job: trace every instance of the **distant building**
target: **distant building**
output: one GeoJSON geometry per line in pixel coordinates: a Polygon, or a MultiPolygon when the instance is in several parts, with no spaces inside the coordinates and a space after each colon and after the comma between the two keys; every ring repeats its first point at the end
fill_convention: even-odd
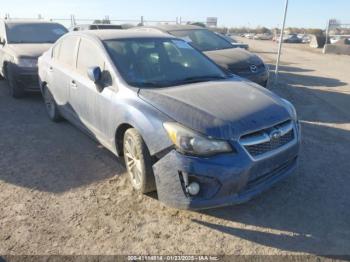
{"type": "Polygon", "coordinates": [[[208,17],[206,23],[207,26],[210,27],[217,27],[218,23],[218,18],[216,17],[208,17]]]}

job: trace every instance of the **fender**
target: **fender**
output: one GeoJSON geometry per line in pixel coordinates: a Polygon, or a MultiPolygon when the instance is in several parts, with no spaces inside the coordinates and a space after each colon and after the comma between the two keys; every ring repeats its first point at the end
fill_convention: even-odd
{"type": "Polygon", "coordinates": [[[163,126],[163,122],[174,121],[154,107],[141,99],[135,93],[127,101],[123,100],[123,103],[118,104],[118,108],[113,111],[118,113],[116,124],[112,127],[114,136],[113,139],[117,154],[120,155],[121,152],[120,147],[121,131],[127,126],[131,126],[139,132],[143,138],[152,156],[172,146],[172,143],[167,134],[163,126]]]}

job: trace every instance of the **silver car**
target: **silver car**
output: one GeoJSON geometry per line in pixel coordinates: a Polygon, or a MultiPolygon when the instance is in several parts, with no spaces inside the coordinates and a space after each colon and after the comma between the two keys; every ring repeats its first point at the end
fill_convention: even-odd
{"type": "Polygon", "coordinates": [[[258,85],[226,72],[206,56],[182,39],[160,32],[137,32],[129,30],[93,30],[68,33],[39,59],[39,71],[40,85],[49,116],[55,122],[63,117],[76,125],[118,156],[123,156],[133,188],[141,193],[157,190],[159,200],[171,206],[187,209],[202,209],[245,202],[294,172],[297,166],[300,137],[300,130],[295,109],[290,103],[258,85]]]}

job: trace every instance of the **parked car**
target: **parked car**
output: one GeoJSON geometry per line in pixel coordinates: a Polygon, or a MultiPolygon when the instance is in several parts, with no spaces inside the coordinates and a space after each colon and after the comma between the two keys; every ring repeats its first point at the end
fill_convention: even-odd
{"type": "Polygon", "coordinates": [[[258,85],[226,72],[184,40],[158,32],[142,32],[126,30],[98,30],[68,33],[39,58],[39,74],[42,92],[49,117],[56,122],[62,117],[70,121],[97,140],[116,155],[124,157],[128,173],[134,189],[141,193],[157,190],[159,200],[173,207],[188,209],[201,209],[234,204],[247,201],[294,172],[297,166],[300,134],[295,108],[290,103],[258,85]]]}
{"type": "Polygon", "coordinates": [[[8,80],[11,95],[16,98],[24,96],[25,92],[40,91],[38,86],[37,59],[44,51],[48,50],[53,43],[60,37],[66,33],[67,29],[63,26],[59,24],[50,22],[38,21],[4,20],[0,20],[0,75],[8,80]]]}
{"type": "Polygon", "coordinates": [[[310,35],[303,35],[299,38],[301,38],[302,43],[310,43],[311,42],[311,38],[310,35]]]}
{"type": "Polygon", "coordinates": [[[122,25],[108,24],[80,24],[82,25],[77,25],[71,28],[70,31],[74,31],[91,30],[98,30],[115,29],[128,29],[133,27],[132,25],[126,24],[122,25]]]}
{"type": "Polygon", "coordinates": [[[134,28],[130,30],[143,30],[150,31],[150,30],[167,33],[183,39],[202,52],[220,66],[224,69],[242,77],[248,79],[265,87],[268,85],[269,72],[268,68],[260,57],[245,50],[239,48],[235,48],[230,42],[217,35],[213,32],[207,29],[195,26],[187,25],[158,25],[156,26],[134,28]]]}
{"type": "MultiPolygon", "coordinates": [[[[283,43],[302,43],[302,39],[300,38],[295,34],[289,34],[291,35],[287,35],[283,36],[283,43]]],[[[280,38],[277,38],[277,42],[281,41],[280,40],[280,38]]]]}
{"type": "Polygon", "coordinates": [[[331,44],[335,44],[342,39],[341,38],[340,36],[335,36],[330,38],[330,42],[331,44]]]}
{"type": "Polygon", "coordinates": [[[245,38],[249,39],[253,39],[255,35],[256,34],[251,33],[247,33],[246,35],[245,33],[245,38]]]}
{"type": "Polygon", "coordinates": [[[349,36],[343,35],[337,35],[339,36],[334,36],[330,38],[330,43],[332,44],[336,44],[340,42],[344,43],[344,39],[346,44],[348,41],[349,43],[350,39],[349,36]]]}
{"type": "Polygon", "coordinates": [[[273,38],[273,36],[272,35],[268,33],[263,33],[265,34],[258,34],[254,36],[254,40],[272,40],[273,38]]]}
{"type": "Polygon", "coordinates": [[[238,42],[230,36],[229,35],[225,35],[217,32],[215,32],[217,35],[223,38],[227,41],[231,43],[233,47],[238,48],[242,48],[246,50],[250,49],[248,44],[238,42]]]}

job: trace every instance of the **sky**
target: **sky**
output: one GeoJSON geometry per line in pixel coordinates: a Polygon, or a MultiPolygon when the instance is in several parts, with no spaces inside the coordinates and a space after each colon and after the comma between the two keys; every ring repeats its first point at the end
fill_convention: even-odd
{"type": "MultiPolygon", "coordinates": [[[[247,1],[237,0],[174,0],[170,1],[162,0],[0,0],[0,17],[3,17],[8,12],[12,18],[35,18],[40,14],[45,18],[69,18],[72,13],[77,19],[101,19],[107,15],[112,19],[123,19],[130,20],[139,19],[143,15],[145,20],[173,20],[181,16],[183,21],[205,21],[207,17],[218,17],[218,22],[220,26],[234,27],[246,26],[253,27],[261,26],[272,27],[280,26],[282,22],[285,0],[251,0],[247,1]]],[[[343,22],[350,23],[350,0],[289,0],[289,7],[286,25],[288,27],[325,28],[328,19],[332,18],[336,18],[343,22]]]]}

